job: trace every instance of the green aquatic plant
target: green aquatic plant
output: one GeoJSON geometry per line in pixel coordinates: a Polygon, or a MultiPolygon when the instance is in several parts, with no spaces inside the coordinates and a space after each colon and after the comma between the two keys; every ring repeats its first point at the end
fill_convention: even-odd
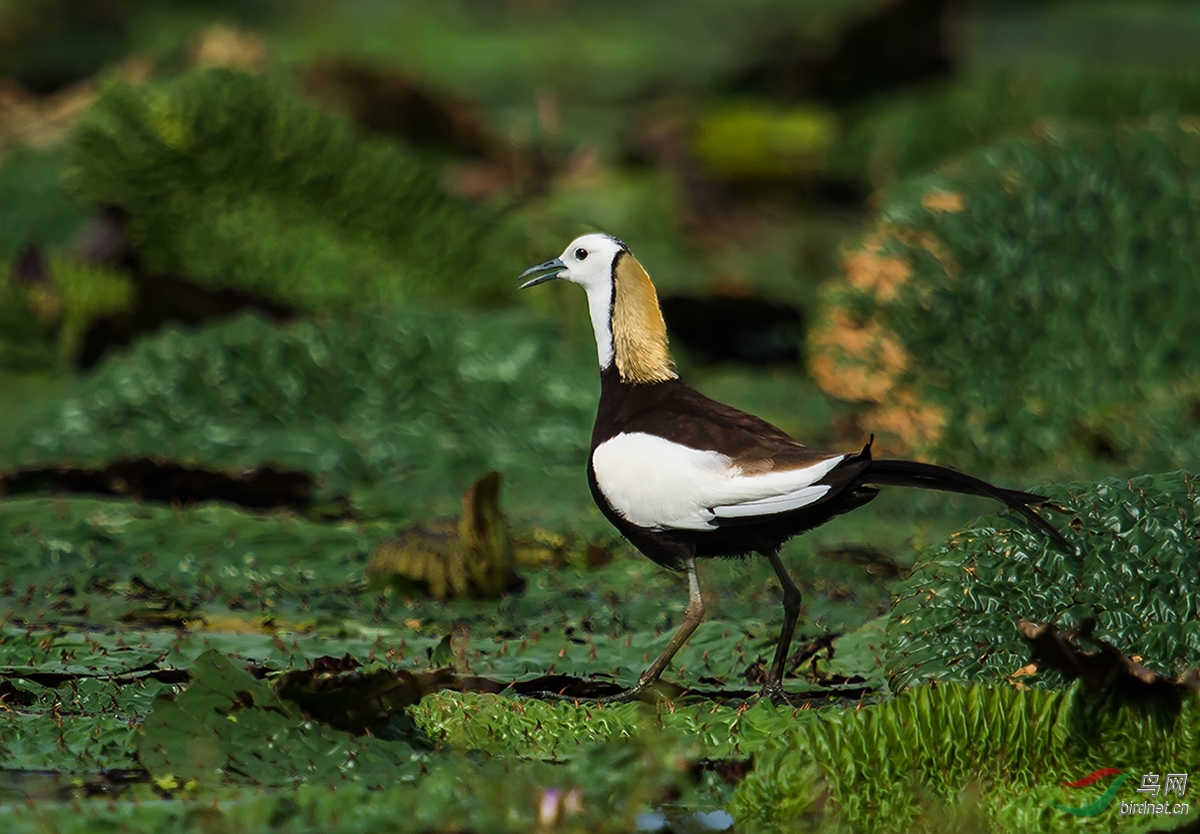
{"type": "MultiPolygon", "coordinates": [[[[1109,766],[1132,772],[1186,772],[1200,767],[1200,733],[1196,732],[1200,700],[1191,695],[1180,709],[1091,698],[1078,688],[1050,691],[951,685],[918,687],[888,702],[863,709],[824,710],[819,721],[804,722],[781,734],[756,759],[754,771],[738,786],[729,808],[740,828],[767,832],[806,831],[948,832],[955,831],[1074,831],[1080,820],[1053,806],[1078,807],[1080,796],[1061,784],[1109,766]]],[[[1112,808],[1094,820],[1100,831],[1130,830],[1130,820],[1112,808]]]]}
{"type": "Polygon", "coordinates": [[[1200,72],[1183,66],[1136,66],[1095,62],[1085,65],[1039,66],[1035,72],[1027,68],[976,69],[933,86],[922,86],[870,102],[850,113],[845,134],[833,148],[832,169],[885,186],[896,180],[927,173],[946,160],[1011,135],[1025,133],[1038,122],[1067,120],[1081,124],[1104,125],[1159,116],[1200,115],[1200,72]]]}

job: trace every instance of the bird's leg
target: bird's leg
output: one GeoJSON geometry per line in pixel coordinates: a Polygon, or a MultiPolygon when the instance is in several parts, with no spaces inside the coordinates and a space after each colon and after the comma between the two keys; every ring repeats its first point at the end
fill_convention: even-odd
{"type": "Polygon", "coordinates": [[[634,686],[613,695],[590,698],[581,698],[550,692],[528,693],[532,696],[555,700],[578,701],[601,704],[626,702],[638,699],[642,692],[656,683],[677,652],[694,632],[704,617],[705,609],[699,585],[694,556],[688,556],[685,563],[689,586],[689,602],[685,610],[682,624],[665,649],[649,668],[644,671],[634,686]]]}
{"type": "Polygon", "coordinates": [[[774,700],[787,701],[782,684],[782,678],[801,604],[801,594],[779,557],[779,548],[765,553],[782,585],[784,616],[773,661],[761,694],[774,700]]]}
{"type": "Polygon", "coordinates": [[[597,698],[596,703],[614,703],[636,700],[644,690],[656,683],[677,652],[691,636],[704,617],[705,609],[699,585],[694,556],[689,556],[685,562],[689,586],[689,601],[680,627],[660,656],[642,674],[634,686],[614,695],[597,698]]]}

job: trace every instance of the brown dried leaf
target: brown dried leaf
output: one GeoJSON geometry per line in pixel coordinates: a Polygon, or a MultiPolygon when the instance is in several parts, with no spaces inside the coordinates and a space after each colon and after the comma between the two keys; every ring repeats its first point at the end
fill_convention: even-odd
{"type": "Polygon", "coordinates": [[[499,504],[500,474],[492,470],[480,478],[464,495],[462,515],[457,523],[443,522],[413,525],[395,537],[382,541],[369,557],[367,574],[382,583],[417,584],[437,599],[493,599],[523,587],[524,583],[516,573],[512,541],[499,504]]]}
{"type": "Polygon", "coordinates": [[[1195,671],[1187,673],[1174,680],[1165,679],[1107,642],[1094,637],[1095,620],[1088,618],[1073,632],[1064,632],[1052,623],[1038,625],[1022,619],[1017,625],[1022,637],[1029,646],[1036,664],[1058,670],[1070,679],[1081,678],[1093,689],[1114,692],[1140,698],[1165,698],[1177,702],[1188,692],[1200,691],[1200,678],[1195,671]],[[1082,651],[1081,642],[1096,648],[1093,652],[1082,651]]]}

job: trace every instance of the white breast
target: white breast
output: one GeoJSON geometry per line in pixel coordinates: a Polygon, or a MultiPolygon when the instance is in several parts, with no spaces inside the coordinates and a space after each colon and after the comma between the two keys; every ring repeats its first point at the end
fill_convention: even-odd
{"type": "Polygon", "coordinates": [[[815,484],[845,457],[838,455],[807,467],[748,475],[729,457],[717,452],[694,449],[647,433],[621,433],[599,445],[593,453],[592,464],[598,487],[614,510],[635,525],[655,529],[713,530],[718,518],[769,516],[791,510],[816,502],[830,490],[829,485],[815,484]]]}

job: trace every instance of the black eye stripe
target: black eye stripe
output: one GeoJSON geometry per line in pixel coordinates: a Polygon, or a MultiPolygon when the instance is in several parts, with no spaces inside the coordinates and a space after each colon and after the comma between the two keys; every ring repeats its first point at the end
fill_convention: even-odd
{"type": "Polygon", "coordinates": [[[585,260],[588,256],[588,250],[583,248],[579,248],[575,250],[574,256],[577,260],[581,261],[585,260]]]}

